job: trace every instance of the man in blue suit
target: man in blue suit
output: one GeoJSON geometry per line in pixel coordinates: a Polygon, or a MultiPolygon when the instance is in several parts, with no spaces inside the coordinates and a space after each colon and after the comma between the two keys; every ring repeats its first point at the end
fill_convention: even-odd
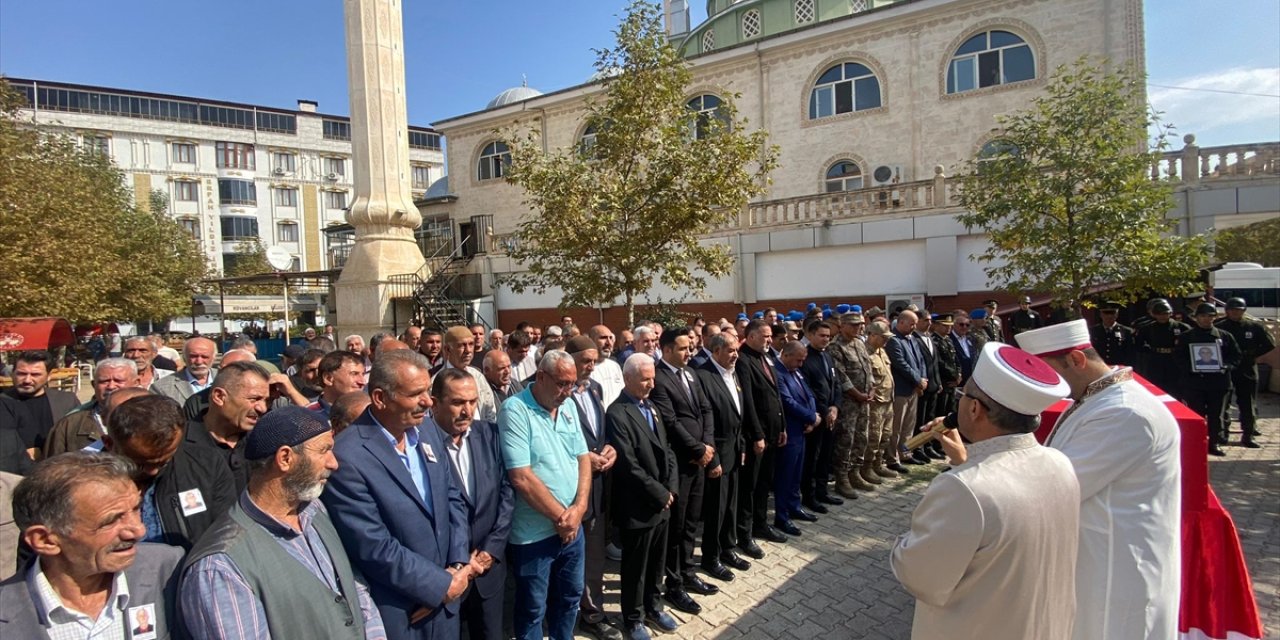
{"type": "Polygon", "coordinates": [[[514,492],[503,468],[496,424],[473,419],[479,398],[474,378],[464,370],[445,368],[432,381],[433,417],[443,435],[454,479],[468,508],[470,561],[474,587],[469,590],[461,605],[461,619],[467,625],[469,637],[475,640],[502,640],[503,636],[504,589],[507,570],[504,560],[514,506],[514,492]]]}
{"type": "Polygon", "coordinates": [[[893,421],[884,454],[886,467],[901,474],[909,473],[901,461],[907,456],[901,449],[916,427],[918,400],[929,385],[924,357],[914,332],[918,319],[917,315],[909,310],[904,310],[897,316],[892,335],[885,348],[890,361],[892,377],[894,382],[893,421]]]}
{"type": "Polygon", "coordinates": [[[423,356],[405,349],[380,353],[370,374],[371,406],[336,438],[334,452],[340,462],[322,497],[351,560],[367,578],[390,640],[454,640],[460,636],[459,601],[472,579],[468,506],[455,480],[441,432],[426,414],[431,405],[429,364],[423,356]]]}
{"type": "Polygon", "coordinates": [[[807,346],[797,341],[791,341],[784,346],[776,368],[779,390],[785,418],[785,432],[782,446],[777,455],[774,482],[775,508],[775,528],[793,536],[800,536],[800,531],[792,520],[817,521],[816,516],[802,509],[800,502],[800,484],[805,446],[805,435],[812,431],[821,420],[813,393],[799,371],[807,356],[807,346]]]}

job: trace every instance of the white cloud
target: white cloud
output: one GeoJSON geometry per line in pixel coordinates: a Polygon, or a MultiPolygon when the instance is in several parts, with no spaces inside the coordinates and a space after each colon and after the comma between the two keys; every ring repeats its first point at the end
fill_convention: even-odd
{"type": "Polygon", "coordinates": [[[1162,121],[1174,125],[1179,134],[1195,133],[1201,145],[1221,144],[1214,140],[1216,132],[1225,133],[1230,131],[1233,138],[1242,134],[1251,137],[1253,142],[1273,141],[1280,137],[1280,96],[1280,78],[1280,67],[1261,68],[1235,68],[1189,77],[1166,79],[1152,78],[1148,89],[1148,99],[1155,110],[1163,112],[1162,121]]]}

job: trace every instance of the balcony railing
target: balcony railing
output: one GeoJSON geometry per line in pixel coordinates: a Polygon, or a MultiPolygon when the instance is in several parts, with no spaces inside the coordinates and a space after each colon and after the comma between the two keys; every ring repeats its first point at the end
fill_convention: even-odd
{"type": "Polygon", "coordinates": [[[1204,148],[1195,145],[1195,135],[1188,134],[1184,139],[1184,149],[1164,152],[1152,166],[1151,175],[1152,180],[1164,179],[1190,185],[1209,180],[1230,179],[1245,179],[1280,176],[1280,142],[1217,146],[1204,148]]]}

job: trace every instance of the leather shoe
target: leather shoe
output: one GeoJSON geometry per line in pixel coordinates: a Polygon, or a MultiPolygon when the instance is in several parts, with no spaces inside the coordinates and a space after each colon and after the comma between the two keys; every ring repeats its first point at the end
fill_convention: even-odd
{"type": "Polygon", "coordinates": [[[817,495],[816,499],[817,503],[837,506],[844,504],[844,500],[829,493],[825,492],[817,495]]]}
{"type": "Polygon", "coordinates": [[[745,571],[751,568],[751,563],[735,553],[731,551],[726,551],[720,554],[719,559],[722,564],[739,571],[745,571]]]}
{"type": "Polygon", "coordinates": [[[922,449],[926,455],[932,459],[937,460],[944,460],[947,456],[940,448],[940,446],[936,447],[932,446],[926,446],[922,449]]]}
{"type": "Polygon", "coordinates": [[[701,613],[702,607],[682,588],[676,588],[672,589],[667,589],[664,595],[664,599],[676,609],[686,613],[696,615],[701,613]]]}
{"type": "Polygon", "coordinates": [[[777,543],[784,543],[789,539],[774,527],[766,526],[766,528],[762,530],[757,530],[753,532],[755,538],[762,539],[777,543]]]}
{"type": "Polygon", "coordinates": [[[809,500],[804,502],[803,501],[803,506],[813,513],[820,514],[826,514],[830,512],[826,507],[814,500],[809,500]]]}
{"type": "Polygon", "coordinates": [[[920,464],[932,464],[933,459],[928,456],[923,449],[917,449],[910,458],[920,464]]]}
{"type": "Polygon", "coordinates": [[[664,611],[651,611],[646,613],[645,620],[659,630],[668,633],[675,631],[678,627],[678,623],[673,616],[664,611]]]}
{"type": "Polygon", "coordinates": [[[748,539],[746,543],[739,544],[738,547],[744,554],[754,559],[763,559],[765,554],[763,550],[754,540],[748,539]]]}
{"type": "Polygon", "coordinates": [[[802,509],[797,509],[789,514],[793,520],[799,520],[809,522],[815,522],[819,520],[815,515],[802,509]]]}
{"type": "Polygon", "coordinates": [[[585,617],[578,620],[578,628],[583,632],[600,640],[622,640],[622,634],[616,629],[608,624],[607,619],[603,617],[594,621],[588,621],[585,617]]]}
{"type": "Polygon", "coordinates": [[[895,463],[887,465],[886,464],[886,468],[893,471],[903,475],[908,475],[909,471],[906,467],[899,463],[895,463]]]}
{"type": "Polygon", "coordinates": [[[776,529],[789,535],[798,537],[801,536],[801,531],[792,521],[775,521],[774,526],[776,529]]]}
{"type": "Polygon", "coordinates": [[[1257,449],[1262,446],[1255,442],[1251,441],[1242,441],[1239,445],[1246,448],[1257,449]]]}
{"type": "Polygon", "coordinates": [[[728,582],[734,580],[734,573],[728,569],[723,562],[717,560],[712,564],[704,563],[701,568],[711,577],[721,581],[728,582]]]}
{"type": "Polygon", "coordinates": [[[719,587],[703,580],[695,574],[684,578],[683,583],[683,590],[701,595],[713,595],[719,592],[719,587]]]}
{"type": "Polygon", "coordinates": [[[637,622],[626,624],[626,636],[627,640],[652,640],[652,637],[649,633],[643,622],[637,622]]]}
{"type": "Polygon", "coordinates": [[[1218,457],[1225,457],[1226,453],[1221,447],[1215,444],[1216,445],[1210,445],[1208,452],[1210,455],[1218,457]]]}

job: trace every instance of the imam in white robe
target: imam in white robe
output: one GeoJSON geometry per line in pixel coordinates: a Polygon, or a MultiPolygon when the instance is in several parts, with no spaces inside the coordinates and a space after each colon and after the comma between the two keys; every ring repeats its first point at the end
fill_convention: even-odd
{"type": "MultiPolygon", "coordinates": [[[[1181,576],[1181,487],[1180,432],[1175,419],[1164,403],[1136,381],[1130,380],[1104,388],[1087,397],[1058,424],[1046,444],[1068,456],[1076,472],[1082,497],[1077,581],[1077,615],[1074,637],[1078,640],[1167,640],[1177,637],[1181,576]]],[[[1127,375],[1127,370],[1118,370],[1110,375],[1127,375]]]]}
{"type": "Polygon", "coordinates": [[[1060,453],[1040,446],[1032,433],[991,438],[968,446],[966,462],[934,478],[913,514],[910,531],[899,539],[890,557],[894,575],[916,599],[912,640],[1065,640],[1070,637],[1075,612],[1075,580],[1079,519],[1079,489],[1069,461],[1060,453]]]}

